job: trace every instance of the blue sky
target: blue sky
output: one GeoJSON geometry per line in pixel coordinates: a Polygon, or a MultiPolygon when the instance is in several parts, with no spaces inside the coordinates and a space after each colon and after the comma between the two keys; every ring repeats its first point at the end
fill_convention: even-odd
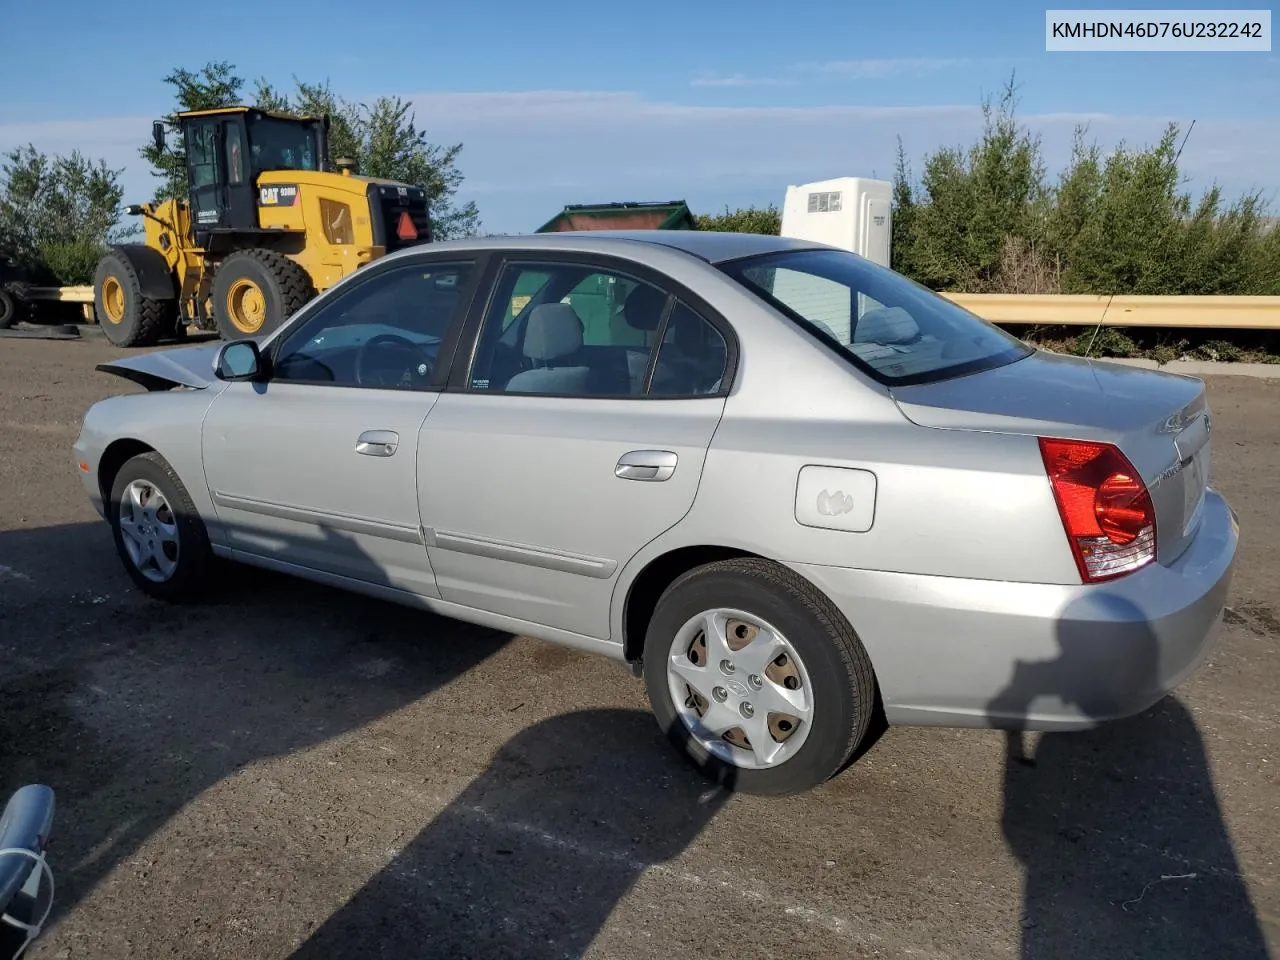
{"type": "Polygon", "coordinates": [[[391,93],[414,101],[419,123],[436,143],[462,142],[463,198],[476,200],[487,231],[531,231],[567,203],[685,198],[697,211],[781,201],[787,184],[845,175],[890,176],[898,134],[914,163],[941,145],[969,143],[979,124],[977,104],[1017,70],[1021,115],[1041,134],[1050,168],[1064,161],[1075,123],[1086,121],[1099,143],[1151,142],[1169,120],[1197,123],[1182,158],[1193,189],[1217,180],[1232,193],[1260,186],[1280,209],[1280,53],[1045,53],[1043,4],[926,2],[892,4],[720,2],[528,2],[450,3],[220,2],[190,17],[191,34],[163,43],[160,22],[135,5],[64,0],[59,6],[8,4],[5,17],[6,54],[0,61],[0,150],[30,141],[50,153],[78,148],[126,170],[127,200],[145,199],[152,187],[135,149],[173,101],[162,77],[171,68],[227,58],[248,81],[330,80],[335,90],[355,100],[391,93]]]}

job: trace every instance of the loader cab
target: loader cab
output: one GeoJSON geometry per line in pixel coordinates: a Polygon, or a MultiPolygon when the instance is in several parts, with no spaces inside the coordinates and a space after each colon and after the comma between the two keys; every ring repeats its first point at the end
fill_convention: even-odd
{"type": "Polygon", "coordinates": [[[233,107],[214,110],[189,112],[177,115],[185,147],[192,226],[197,245],[208,249],[217,236],[258,230],[259,175],[265,171],[280,170],[322,171],[327,168],[327,119],[288,116],[248,107],[233,107]]]}

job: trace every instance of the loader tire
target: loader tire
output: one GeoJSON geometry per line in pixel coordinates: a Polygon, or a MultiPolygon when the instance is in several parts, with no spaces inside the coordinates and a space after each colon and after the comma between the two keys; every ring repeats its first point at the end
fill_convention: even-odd
{"type": "Polygon", "coordinates": [[[153,345],[172,329],[177,305],[173,299],[153,299],[143,295],[137,271],[127,257],[112,250],[100,260],[95,274],[94,289],[94,308],[99,325],[108,341],[119,347],[141,347],[153,345]]]}
{"type": "Polygon", "coordinates": [[[8,329],[20,321],[21,305],[17,297],[8,290],[0,288],[0,329],[8,329]]]}
{"type": "Polygon", "coordinates": [[[213,311],[219,335],[224,340],[265,337],[277,329],[315,294],[314,287],[308,274],[296,263],[278,252],[262,249],[249,249],[234,253],[227,257],[215,271],[212,287],[213,311]]]}

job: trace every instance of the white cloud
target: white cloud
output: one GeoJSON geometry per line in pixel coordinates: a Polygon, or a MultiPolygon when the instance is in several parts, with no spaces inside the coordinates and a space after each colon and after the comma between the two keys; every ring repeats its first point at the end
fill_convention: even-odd
{"type": "Polygon", "coordinates": [[[795,81],[770,77],[754,77],[739,73],[724,75],[713,73],[701,74],[690,81],[690,85],[696,87],[712,87],[731,88],[788,85],[795,81]]]}
{"type": "Polygon", "coordinates": [[[796,70],[807,73],[815,73],[861,80],[874,80],[901,77],[923,77],[948,69],[953,69],[970,65],[973,61],[966,59],[940,58],[896,58],[892,59],[859,59],[804,63],[797,65],[796,70]]]}
{"type": "MultiPolygon", "coordinates": [[[[752,203],[780,203],[787,185],[843,175],[891,176],[899,134],[918,174],[922,156],[940,146],[969,144],[981,126],[977,105],[893,106],[704,106],[649,99],[626,91],[541,91],[470,93],[430,92],[411,94],[418,121],[436,143],[462,142],[463,199],[476,199],[486,229],[504,232],[531,231],[567,204],[604,201],[685,199],[698,211],[752,203]]],[[[1280,168],[1280,126],[1271,121],[1199,118],[1183,153],[1182,166],[1197,190],[1216,178],[1230,195],[1259,186],[1275,191],[1275,171],[1280,168]]],[[[0,151],[29,140],[50,153],[78,148],[115,166],[128,166],[128,197],[135,201],[151,194],[151,179],[136,152],[149,133],[151,118],[129,117],[0,126],[0,151]]],[[[1156,142],[1169,118],[1079,112],[1023,116],[1042,135],[1046,160],[1052,171],[1068,159],[1074,125],[1084,122],[1105,150],[1123,139],[1132,146],[1156,142]]]]}

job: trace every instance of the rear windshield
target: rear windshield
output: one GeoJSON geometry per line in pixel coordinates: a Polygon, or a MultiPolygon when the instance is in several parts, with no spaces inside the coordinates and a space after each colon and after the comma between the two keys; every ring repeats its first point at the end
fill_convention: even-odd
{"type": "Polygon", "coordinates": [[[857,366],[882,383],[902,385],[944,379],[1003,365],[1032,353],[1022,341],[902,275],[853,254],[838,250],[799,250],[743,259],[720,265],[722,270],[852,360],[857,366]]]}

